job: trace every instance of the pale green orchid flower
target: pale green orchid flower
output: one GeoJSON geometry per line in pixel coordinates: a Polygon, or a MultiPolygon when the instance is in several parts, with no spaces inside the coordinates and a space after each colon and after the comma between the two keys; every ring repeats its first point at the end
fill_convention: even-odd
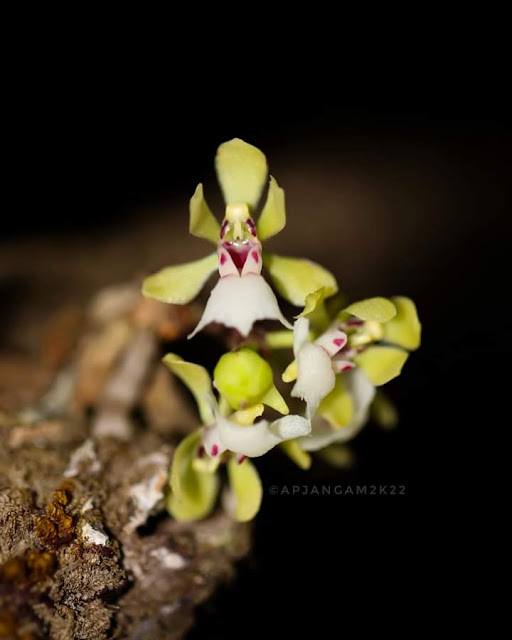
{"type": "Polygon", "coordinates": [[[257,354],[249,349],[245,348],[223,355],[215,369],[213,383],[206,369],[199,365],[185,361],[175,354],[167,354],[162,361],[188,386],[196,400],[201,418],[204,426],[186,438],[178,447],[173,462],[167,507],[172,516],[180,520],[192,520],[204,517],[212,510],[218,494],[219,484],[216,472],[221,462],[226,462],[228,466],[228,475],[235,499],[234,517],[239,520],[249,520],[258,512],[262,496],[261,485],[256,469],[247,458],[261,456],[283,441],[297,438],[310,432],[310,422],[300,416],[286,415],[272,422],[266,420],[254,421],[262,415],[265,404],[287,415],[288,407],[274,385],[270,365],[257,354]],[[214,386],[221,394],[222,412],[213,393],[214,386]],[[242,408],[232,412],[232,405],[242,408]]]}
{"type": "Polygon", "coordinates": [[[316,312],[318,303],[323,301],[322,292],[314,292],[307,300],[305,310],[294,323],[294,360],[283,374],[283,380],[287,382],[296,381],[291,395],[300,397],[306,401],[312,425],[311,435],[299,439],[298,445],[306,451],[314,451],[335,442],[345,442],[355,437],[367,421],[371,404],[376,401],[374,414],[388,424],[396,422],[396,416],[388,403],[382,411],[383,396],[376,396],[376,387],[384,384],[399,375],[408,356],[407,349],[412,350],[420,346],[421,329],[415,305],[410,299],[403,297],[367,299],[350,305],[341,311],[327,330],[313,341],[310,336],[308,316],[316,312]]]}
{"type": "Polygon", "coordinates": [[[277,320],[288,328],[293,328],[281,312],[275,294],[260,273],[264,264],[278,292],[288,301],[297,306],[304,306],[307,295],[319,288],[323,288],[328,296],[335,294],[338,288],[335,278],[321,266],[308,260],[284,257],[262,253],[261,242],[274,236],[284,228],[286,221],[284,192],[274,178],[270,177],[267,196],[256,224],[252,218],[266,184],[268,170],[265,156],[259,149],[239,139],[234,139],[222,144],[218,149],[216,159],[216,172],[226,203],[224,220],[220,226],[203,196],[203,187],[199,184],[190,202],[190,233],[218,245],[216,252],[196,261],[177,266],[168,267],[149,277],[143,282],[143,294],[161,301],[176,304],[185,304],[196,297],[212,273],[218,268],[220,278],[209,297],[202,318],[189,337],[193,336],[213,321],[237,329],[242,336],[248,336],[255,321],[266,319],[277,320]]]}

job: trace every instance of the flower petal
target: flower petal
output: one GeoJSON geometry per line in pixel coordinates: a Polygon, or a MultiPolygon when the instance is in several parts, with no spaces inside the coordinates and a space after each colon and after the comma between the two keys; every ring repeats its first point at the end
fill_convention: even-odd
{"type": "Polygon", "coordinates": [[[398,348],[385,346],[371,346],[354,358],[357,365],[361,368],[368,379],[371,383],[377,386],[383,385],[399,375],[409,355],[406,351],[398,348]]]}
{"type": "Polygon", "coordinates": [[[231,276],[220,279],[211,293],[202,317],[198,325],[189,337],[190,338],[200,331],[211,322],[217,322],[238,330],[243,337],[248,335],[253,325],[257,320],[270,319],[279,320],[286,328],[292,328],[289,322],[285,319],[280,310],[275,295],[261,275],[249,274],[243,277],[237,277],[231,276]]]}
{"type": "Polygon", "coordinates": [[[242,202],[248,204],[253,210],[258,202],[266,180],[268,170],[265,155],[257,148],[237,138],[235,138],[220,145],[218,149],[215,162],[217,175],[226,203],[242,202]]]}
{"type": "Polygon", "coordinates": [[[171,491],[166,500],[166,506],[171,515],[179,521],[187,521],[200,519],[206,517],[211,511],[215,503],[219,485],[217,477],[213,472],[196,470],[193,465],[201,439],[201,433],[199,429],[183,440],[177,448],[173,457],[170,483],[171,491]]]}
{"type": "Polygon", "coordinates": [[[306,401],[308,409],[308,414],[311,419],[321,401],[334,387],[335,383],[335,375],[331,364],[331,360],[329,356],[323,348],[310,343],[305,343],[302,347],[297,357],[298,376],[294,388],[292,389],[291,396],[300,398],[306,401]]]}
{"type": "Polygon", "coordinates": [[[384,339],[389,342],[397,345],[409,350],[415,350],[420,346],[421,340],[421,325],[418,316],[416,307],[413,301],[406,297],[398,296],[391,299],[397,310],[397,315],[390,321],[384,325],[384,339]]]}
{"type": "Polygon", "coordinates": [[[310,455],[301,448],[297,440],[289,440],[282,442],[279,446],[293,462],[303,470],[307,470],[311,467],[312,459],[310,455]]]}
{"type": "Polygon", "coordinates": [[[333,325],[318,338],[315,340],[315,344],[324,348],[331,358],[339,352],[347,343],[347,336],[345,332],[339,329],[337,325],[333,325]]]}
{"type": "Polygon", "coordinates": [[[289,409],[284,399],[274,384],[272,386],[262,398],[261,402],[277,411],[285,416],[289,413],[289,409]]]}
{"type": "Polygon", "coordinates": [[[322,416],[329,424],[334,429],[338,429],[347,425],[352,421],[354,414],[354,406],[351,394],[344,381],[342,376],[337,376],[335,387],[322,401],[318,409],[318,414],[322,416]]]}
{"type": "Polygon", "coordinates": [[[324,287],[326,296],[330,296],[337,292],[338,286],[334,277],[331,273],[316,263],[305,259],[283,257],[271,254],[264,254],[263,258],[265,266],[271,275],[274,285],[282,297],[296,306],[304,306],[308,295],[324,287]]]}
{"type": "Polygon", "coordinates": [[[284,440],[301,436],[309,432],[311,428],[309,422],[304,418],[295,415],[282,417],[270,424],[265,419],[251,426],[240,426],[218,414],[217,419],[221,439],[224,446],[231,451],[250,457],[258,457],[266,453],[275,446],[284,440]]]}
{"type": "Polygon", "coordinates": [[[220,238],[220,226],[210,209],[204,197],[202,184],[199,184],[194,194],[190,200],[189,207],[190,218],[189,219],[189,232],[194,236],[205,239],[217,244],[220,238]]]}
{"type": "Polygon", "coordinates": [[[344,381],[351,396],[354,409],[352,420],[349,424],[339,429],[332,429],[327,421],[318,415],[313,419],[311,435],[300,439],[299,444],[305,451],[314,451],[322,448],[333,442],[345,442],[355,437],[366,423],[370,406],[375,395],[375,388],[369,381],[359,368],[344,374],[344,381]]]}
{"type": "Polygon", "coordinates": [[[256,404],[246,409],[237,411],[231,415],[231,419],[238,424],[244,426],[248,426],[253,424],[256,418],[262,416],[264,409],[264,404],[256,404]]]}
{"type": "Polygon", "coordinates": [[[288,330],[281,330],[279,331],[271,331],[266,333],[265,338],[265,344],[268,348],[273,349],[285,349],[292,348],[294,339],[294,335],[292,331],[288,330]]]}
{"type": "Polygon", "coordinates": [[[286,225],[285,197],[284,190],[280,188],[276,180],[271,176],[267,198],[261,214],[258,220],[257,227],[258,238],[263,241],[272,237],[279,233],[286,225]]]}
{"type": "Polygon", "coordinates": [[[394,303],[387,299],[382,297],[375,297],[366,299],[353,303],[344,309],[343,313],[348,313],[366,321],[375,321],[381,323],[389,322],[397,313],[394,303]]]}
{"type": "Polygon", "coordinates": [[[254,465],[248,460],[239,463],[232,457],[227,464],[229,482],[235,497],[235,502],[234,519],[240,522],[244,522],[252,520],[259,510],[263,495],[263,490],[261,481],[258,473],[254,465]]]}
{"type": "Polygon", "coordinates": [[[293,335],[293,352],[296,359],[300,351],[304,344],[308,343],[309,329],[309,321],[305,318],[299,318],[294,322],[293,335]]]}
{"type": "Polygon", "coordinates": [[[185,361],[179,356],[172,353],[167,353],[162,360],[162,361],[174,374],[180,378],[193,394],[197,404],[203,424],[209,424],[214,420],[214,416],[210,402],[206,399],[212,395],[212,385],[210,376],[206,369],[199,365],[185,361]]]}
{"type": "Polygon", "coordinates": [[[197,296],[199,292],[211,274],[216,270],[218,263],[217,254],[213,253],[204,258],[180,265],[168,267],[146,278],[143,283],[142,292],[144,296],[157,299],[163,302],[182,305],[187,303],[197,296]]]}

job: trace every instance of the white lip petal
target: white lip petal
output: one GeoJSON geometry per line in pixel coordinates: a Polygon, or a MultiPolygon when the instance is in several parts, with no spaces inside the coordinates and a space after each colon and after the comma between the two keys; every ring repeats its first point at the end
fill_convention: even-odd
{"type": "Polygon", "coordinates": [[[188,337],[191,338],[211,322],[217,322],[236,329],[244,336],[248,335],[255,321],[266,319],[272,319],[280,321],[284,326],[291,329],[292,327],[284,317],[279,308],[275,294],[261,275],[253,274],[248,274],[241,277],[229,276],[220,279],[212,291],[206,305],[202,318],[194,330],[188,337]]]}
{"type": "Polygon", "coordinates": [[[314,451],[322,448],[334,442],[345,442],[350,440],[356,436],[362,428],[366,422],[370,405],[375,395],[375,388],[368,380],[362,371],[358,368],[344,374],[344,379],[352,396],[354,404],[354,415],[352,421],[347,425],[336,430],[332,429],[326,421],[319,417],[313,419],[311,435],[300,439],[300,446],[307,451],[314,451]]]}
{"type": "Polygon", "coordinates": [[[207,454],[211,457],[216,457],[222,454],[226,449],[221,439],[220,434],[220,430],[217,423],[205,429],[202,441],[205,450],[207,454]]]}
{"type": "Polygon", "coordinates": [[[223,446],[233,452],[250,457],[258,457],[266,453],[282,441],[304,435],[310,432],[311,428],[309,421],[299,416],[284,416],[270,424],[265,419],[251,426],[240,426],[221,416],[217,416],[217,424],[223,446]]]}
{"type": "Polygon", "coordinates": [[[310,418],[313,416],[321,401],[334,387],[335,383],[335,375],[332,367],[331,360],[325,349],[317,345],[305,342],[307,343],[303,343],[297,354],[297,381],[291,393],[292,397],[298,397],[306,401],[310,418]]]}
{"type": "Polygon", "coordinates": [[[305,318],[299,318],[294,322],[293,345],[293,350],[294,356],[296,359],[301,348],[307,341],[308,334],[309,330],[309,321],[305,318]]]}

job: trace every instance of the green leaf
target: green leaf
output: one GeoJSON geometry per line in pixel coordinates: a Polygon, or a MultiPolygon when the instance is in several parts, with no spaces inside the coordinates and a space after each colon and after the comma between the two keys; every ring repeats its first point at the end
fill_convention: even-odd
{"type": "Polygon", "coordinates": [[[325,297],[331,296],[337,292],[338,286],[334,277],[331,273],[316,263],[305,259],[283,257],[272,254],[264,254],[263,258],[265,266],[269,272],[275,286],[280,295],[295,306],[305,306],[307,296],[321,288],[325,288],[325,297]]]}
{"type": "Polygon", "coordinates": [[[218,149],[215,162],[218,179],[227,204],[238,202],[247,203],[252,209],[256,207],[267,178],[267,164],[265,156],[259,149],[240,139],[236,138],[220,145],[218,149]]]}
{"type": "Polygon", "coordinates": [[[394,318],[384,325],[384,339],[389,342],[400,346],[411,351],[416,349],[420,346],[421,340],[421,325],[418,316],[416,307],[413,301],[407,297],[399,296],[391,298],[397,310],[397,314],[394,318]]]}
{"type": "Polygon", "coordinates": [[[143,295],[163,302],[182,305],[188,303],[197,296],[209,277],[216,269],[218,265],[217,253],[213,253],[202,259],[180,265],[168,267],[146,278],[143,283],[142,290],[143,295]]]}
{"type": "Polygon", "coordinates": [[[217,244],[220,239],[220,226],[210,209],[204,197],[202,184],[199,184],[194,194],[190,200],[189,209],[190,214],[189,229],[190,233],[197,237],[205,239],[217,244]]]}
{"type": "Polygon", "coordinates": [[[375,297],[353,303],[344,309],[344,311],[365,321],[375,321],[381,323],[387,322],[393,318],[397,312],[394,304],[388,299],[381,297],[375,297]]]}
{"type": "Polygon", "coordinates": [[[351,395],[343,381],[343,376],[336,376],[336,381],[334,389],[321,401],[317,413],[325,419],[333,429],[339,429],[349,424],[352,420],[354,413],[354,405],[351,395]]]}
{"type": "Polygon", "coordinates": [[[302,469],[307,470],[311,467],[312,461],[311,455],[302,449],[297,441],[298,440],[288,440],[283,442],[279,445],[282,450],[286,453],[286,455],[302,469]]]}
{"type": "Polygon", "coordinates": [[[177,448],[173,457],[170,482],[170,492],[166,499],[166,506],[170,514],[179,521],[186,521],[197,520],[205,517],[210,513],[214,506],[218,492],[219,484],[217,476],[213,472],[196,470],[193,465],[201,439],[201,431],[197,430],[184,439],[177,448]]]}
{"type": "Polygon", "coordinates": [[[269,190],[265,204],[257,223],[257,231],[259,240],[264,241],[278,234],[286,225],[285,197],[284,190],[280,188],[276,180],[271,175],[269,190]]]}
{"type": "Polygon", "coordinates": [[[383,346],[371,346],[354,358],[357,365],[361,367],[365,375],[371,383],[377,386],[383,385],[399,375],[408,357],[408,353],[401,349],[393,347],[383,346]]]}
{"type": "Polygon", "coordinates": [[[212,385],[210,376],[206,369],[199,365],[185,361],[179,356],[172,353],[167,353],[162,360],[162,361],[175,375],[179,377],[190,390],[195,398],[203,424],[211,424],[214,420],[214,416],[211,408],[206,398],[212,394],[212,385]]]}
{"type": "Polygon", "coordinates": [[[229,481],[235,497],[235,511],[234,516],[237,521],[244,522],[251,520],[258,512],[262,501],[263,491],[261,481],[258,473],[254,465],[247,459],[240,464],[237,463],[236,458],[232,457],[227,464],[229,481]]]}

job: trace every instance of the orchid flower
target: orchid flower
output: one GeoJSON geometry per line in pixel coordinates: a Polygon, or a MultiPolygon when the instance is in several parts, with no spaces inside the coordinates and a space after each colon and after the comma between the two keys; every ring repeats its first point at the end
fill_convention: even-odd
{"type": "Polygon", "coordinates": [[[309,324],[307,316],[316,312],[317,303],[322,301],[321,292],[315,292],[308,298],[305,310],[295,322],[293,347],[295,359],[282,375],[285,382],[297,381],[290,395],[305,399],[312,424],[311,435],[300,438],[298,444],[305,451],[317,450],[334,442],[346,442],[355,436],[367,421],[371,405],[376,399],[376,388],[388,382],[399,375],[408,357],[408,350],[416,350],[420,346],[421,328],[415,305],[410,299],[403,297],[367,299],[350,305],[341,311],[326,331],[313,341],[309,340],[309,324]]]}
{"type": "Polygon", "coordinates": [[[225,216],[220,226],[204,198],[202,184],[199,184],[190,202],[190,234],[212,242],[217,246],[216,252],[196,261],[166,268],[146,279],[143,284],[143,294],[161,301],[176,304],[186,304],[196,297],[212,273],[218,268],[220,278],[211,293],[202,316],[189,339],[213,321],[237,329],[242,336],[248,336],[255,321],[267,319],[276,320],[288,328],[293,328],[281,312],[275,294],[261,274],[264,264],[278,292],[288,301],[297,306],[303,306],[308,294],[322,286],[330,296],[337,292],[337,284],[332,274],[317,264],[307,260],[263,254],[261,243],[280,232],[286,224],[285,201],[284,192],[275,179],[270,177],[267,196],[257,222],[252,219],[267,181],[267,163],[264,154],[257,148],[239,139],[234,139],[222,144],[218,149],[216,159],[216,171],[226,204],[225,216]]]}
{"type": "Polygon", "coordinates": [[[207,371],[199,365],[185,361],[175,354],[167,354],[162,361],[186,384],[195,398],[203,424],[201,428],[183,440],[176,451],[171,472],[171,491],[167,504],[170,513],[179,520],[191,520],[206,516],[212,509],[218,494],[219,484],[216,472],[222,461],[228,465],[228,475],[235,497],[235,518],[242,521],[251,519],[258,511],[262,497],[261,484],[256,469],[247,458],[262,456],[281,442],[307,435],[311,429],[309,421],[298,415],[286,415],[272,422],[266,420],[254,421],[262,415],[265,404],[285,414],[289,411],[286,404],[274,385],[270,365],[249,348],[223,355],[215,370],[213,383],[207,371]],[[221,392],[222,412],[213,393],[214,386],[221,392]],[[232,405],[245,407],[231,412],[232,405]],[[252,376],[247,377],[248,370],[252,376]]]}

